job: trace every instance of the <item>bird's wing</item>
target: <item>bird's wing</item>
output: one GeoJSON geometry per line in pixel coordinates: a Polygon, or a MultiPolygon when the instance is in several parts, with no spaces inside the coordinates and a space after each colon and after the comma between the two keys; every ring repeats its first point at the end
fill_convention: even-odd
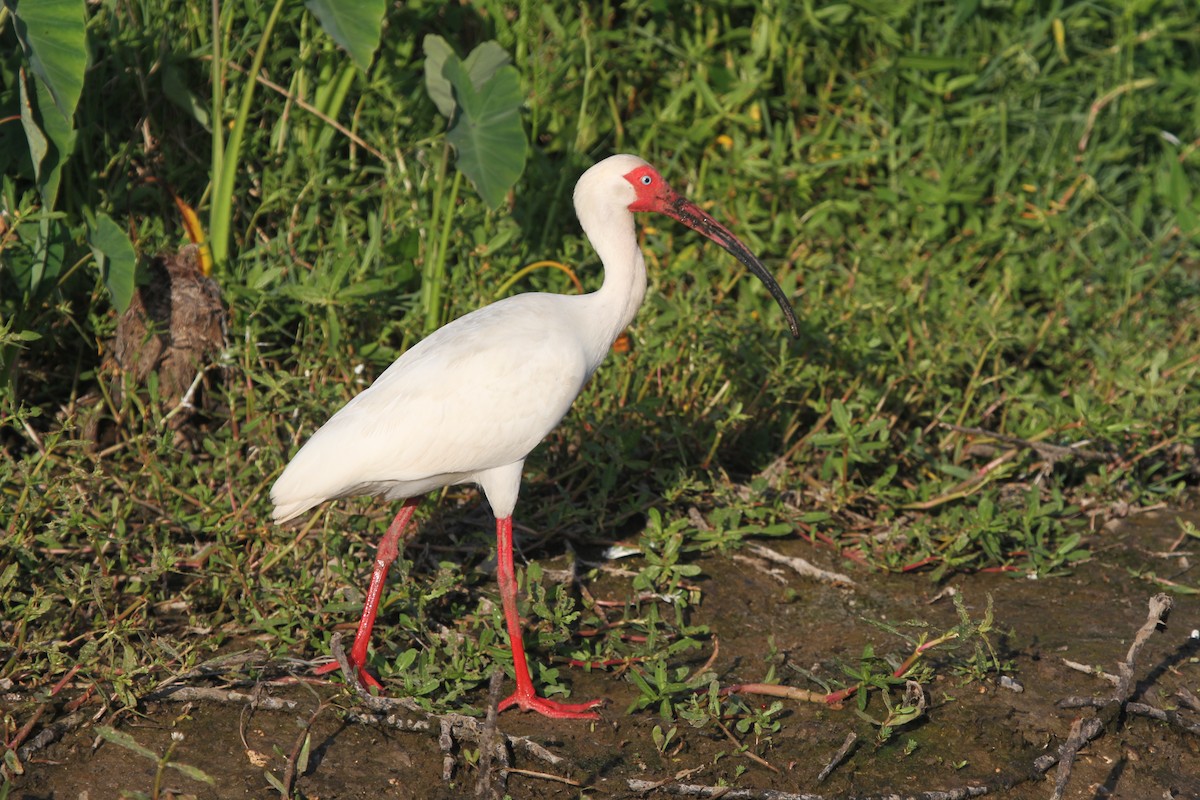
{"type": "Polygon", "coordinates": [[[537,295],[521,295],[474,312],[436,331],[397,360],[368,388],[335,414],[299,451],[272,490],[277,519],[287,519],[324,500],[355,494],[412,494],[471,479],[472,474],[522,460],[561,419],[593,370],[558,303],[529,302],[537,295]]]}

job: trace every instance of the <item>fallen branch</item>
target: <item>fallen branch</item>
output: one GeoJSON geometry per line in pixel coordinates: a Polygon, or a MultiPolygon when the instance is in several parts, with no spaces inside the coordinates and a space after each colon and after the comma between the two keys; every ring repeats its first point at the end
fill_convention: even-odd
{"type": "MultiPolygon", "coordinates": [[[[360,724],[381,724],[403,731],[437,734],[444,751],[456,741],[467,741],[481,748],[486,742],[485,721],[455,713],[437,714],[426,711],[410,698],[389,698],[373,696],[358,681],[356,673],[351,667],[341,643],[341,634],[335,634],[331,640],[331,650],[347,683],[371,714],[347,712],[347,719],[360,724]]],[[[567,761],[527,738],[500,733],[503,744],[556,767],[564,767],[567,761]]]]}
{"type": "Polygon", "coordinates": [[[1035,760],[1034,769],[1040,775],[1058,763],[1052,800],[1061,800],[1068,784],[1076,756],[1082,747],[1100,736],[1106,727],[1119,725],[1122,714],[1128,711],[1131,705],[1129,701],[1136,689],[1134,682],[1134,669],[1141,650],[1160,624],[1164,622],[1173,604],[1172,598],[1165,594],[1158,594],[1150,599],[1147,618],[1136,634],[1123,662],[1118,665],[1118,682],[1113,694],[1099,702],[1099,713],[1094,717],[1077,719],[1073,725],[1068,739],[1058,749],[1056,753],[1049,753],[1035,760]]]}
{"type": "Polygon", "coordinates": [[[245,692],[232,689],[222,689],[214,687],[172,685],[157,689],[144,697],[143,701],[160,702],[206,702],[226,704],[242,704],[256,709],[276,711],[296,711],[301,707],[298,701],[275,697],[258,692],[245,692]]]}
{"type": "Polygon", "coordinates": [[[1098,667],[1080,663],[1064,658],[1062,660],[1065,666],[1074,670],[1099,677],[1107,681],[1115,686],[1119,683],[1119,677],[1105,672],[1098,667]]]}
{"type": "Polygon", "coordinates": [[[854,581],[844,574],[829,571],[819,568],[802,558],[786,556],[759,544],[749,543],[747,548],[757,555],[770,561],[787,566],[802,576],[837,585],[846,586],[855,586],[854,581]]]}
{"type": "Polygon", "coordinates": [[[1059,749],[1059,761],[1054,790],[1051,796],[1051,800],[1061,800],[1069,781],[1075,759],[1080,749],[1089,742],[1098,737],[1104,726],[1103,722],[1098,716],[1087,719],[1078,718],[1074,721],[1068,739],[1059,749]]]}
{"type": "MultiPolygon", "coordinates": [[[[1164,722],[1185,732],[1200,735],[1200,724],[1194,723],[1186,719],[1176,711],[1160,709],[1143,703],[1129,702],[1124,707],[1124,712],[1129,715],[1145,717],[1164,722]]],[[[1102,709],[1107,707],[1112,699],[1104,698],[1071,696],[1061,700],[1056,704],[1061,708],[1067,709],[1080,708],[1091,708],[1102,709]]]]}
{"type": "Polygon", "coordinates": [[[729,740],[733,743],[739,754],[744,756],[767,768],[777,774],[781,774],[778,768],[774,766],[742,744],[724,724],[719,719],[715,719],[715,723],[729,740]]]}
{"type": "Polygon", "coordinates": [[[48,725],[25,744],[17,749],[17,756],[20,762],[28,761],[32,755],[57,741],[68,733],[72,732],[85,725],[92,716],[82,711],[77,711],[48,725]]]}
{"type": "Polygon", "coordinates": [[[961,433],[983,436],[1031,450],[1051,462],[1056,462],[1060,460],[1079,459],[1087,461],[1110,462],[1116,460],[1115,455],[1085,448],[1080,445],[1059,445],[1026,439],[981,428],[945,423],[940,423],[941,427],[961,433]]]}
{"type": "Polygon", "coordinates": [[[817,780],[818,783],[822,782],[827,779],[834,769],[842,763],[847,758],[858,739],[857,734],[853,732],[848,733],[842,745],[818,775],[817,780]]]}
{"type": "Polygon", "coordinates": [[[1172,726],[1194,735],[1200,735],[1200,724],[1185,719],[1178,711],[1161,709],[1142,703],[1129,702],[1125,707],[1126,712],[1132,715],[1142,716],[1168,723],[1172,726]]]}
{"type": "MultiPolygon", "coordinates": [[[[498,727],[498,707],[501,697],[503,672],[496,668],[490,677],[487,712],[481,731],[478,768],[474,796],[491,800],[501,800],[507,788],[507,770],[511,767],[508,749],[504,746],[498,727]]],[[[442,741],[444,756],[443,781],[451,780],[454,761],[450,748],[452,741],[442,741]]]]}
{"type": "Polygon", "coordinates": [[[530,770],[507,767],[502,772],[512,775],[520,775],[528,777],[557,782],[576,787],[582,786],[581,782],[565,777],[550,773],[539,772],[530,770]]]}
{"type": "MultiPolygon", "coordinates": [[[[631,791],[640,792],[656,791],[681,797],[711,798],[723,800],[830,800],[827,796],[807,793],[796,793],[765,789],[741,789],[724,786],[709,786],[693,784],[667,783],[636,779],[628,779],[627,784],[631,791]]],[[[843,796],[836,800],[967,800],[987,795],[990,791],[987,787],[971,786],[947,791],[932,791],[906,795],[892,794],[883,795],[843,796]]]]}

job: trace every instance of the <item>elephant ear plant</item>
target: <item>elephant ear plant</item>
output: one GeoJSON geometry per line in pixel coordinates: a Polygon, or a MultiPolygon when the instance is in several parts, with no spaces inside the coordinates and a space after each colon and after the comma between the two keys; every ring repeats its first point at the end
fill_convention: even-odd
{"type": "Polygon", "coordinates": [[[64,168],[72,157],[77,137],[76,118],[89,60],[84,0],[43,0],[19,3],[7,0],[0,7],[0,35],[6,43],[14,37],[18,47],[4,46],[0,64],[0,108],[19,108],[19,125],[0,125],[0,338],[0,387],[13,386],[20,350],[40,338],[61,313],[54,295],[79,267],[90,262],[98,272],[117,311],[124,311],[132,299],[136,258],[132,244],[121,226],[91,205],[94,199],[77,188],[67,197],[62,190],[64,168]],[[89,248],[93,257],[78,259],[82,243],[89,248]]]}
{"type": "MultiPolygon", "coordinates": [[[[0,219],[0,359],[0,383],[7,386],[14,382],[19,349],[38,339],[60,312],[52,296],[81,265],[93,264],[117,313],[126,312],[134,298],[138,254],[123,226],[93,206],[94,199],[73,185],[70,193],[62,191],[64,169],[72,158],[77,138],[77,114],[91,57],[86,0],[5,1],[0,7],[0,33],[20,45],[0,60],[0,107],[19,108],[20,125],[0,125],[0,164],[3,168],[0,219]],[[92,256],[72,263],[81,244],[85,243],[92,256]]],[[[233,199],[243,136],[251,111],[257,80],[246,78],[227,137],[223,116],[230,66],[225,59],[232,31],[233,13],[223,14],[219,2],[212,3],[212,107],[207,118],[213,121],[208,243],[200,249],[200,267],[207,277],[214,262],[223,269],[229,256],[233,199]]],[[[306,5],[327,32],[352,58],[336,78],[340,97],[344,97],[355,74],[368,68],[380,38],[386,0],[341,4],[324,0],[307,0],[306,5]]],[[[285,0],[276,0],[264,22],[249,74],[257,77],[285,0]]],[[[186,205],[179,201],[191,239],[201,243],[205,236],[186,205]]]]}
{"type": "Polygon", "coordinates": [[[520,89],[520,78],[507,53],[493,40],[477,46],[465,59],[461,59],[441,36],[428,35],[424,38],[426,91],[450,126],[435,182],[435,193],[429,230],[438,233],[436,245],[426,252],[421,283],[421,307],[425,316],[424,331],[427,335],[442,324],[442,291],[452,218],[463,176],[469,179],[489,208],[496,209],[519,180],[527,161],[528,143],[519,113],[524,101],[520,89]],[[451,147],[456,151],[458,169],[451,183],[449,196],[442,200],[445,177],[451,147]]]}
{"type": "MultiPolygon", "coordinates": [[[[443,322],[442,293],[451,225],[463,175],[470,181],[489,208],[497,209],[522,175],[528,155],[528,143],[519,112],[524,104],[518,71],[511,65],[511,57],[494,41],[483,42],[463,60],[441,36],[429,35],[424,39],[426,91],[448,123],[446,142],[434,181],[435,192],[422,265],[421,307],[427,334],[443,322]],[[456,154],[456,171],[446,195],[446,176],[451,148],[456,154]]],[[[350,4],[311,0],[306,3],[326,31],[352,58],[333,81],[333,108],[341,104],[357,71],[366,72],[379,44],[384,3],[377,1],[350,4]]],[[[255,82],[245,83],[227,141],[222,138],[222,125],[213,125],[212,154],[213,189],[210,212],[211,260],[223,265],[229,257],[233,197],[238,170],[238,158],[255,91],[255,82]]],[[[229,41],[229,25],[213,17],[213,110],[224,108],[225,70],[220,48],[229,41]]],[[[284,1],[277,0],[265,23],[249,74],[257,75],[284,1]]]]}

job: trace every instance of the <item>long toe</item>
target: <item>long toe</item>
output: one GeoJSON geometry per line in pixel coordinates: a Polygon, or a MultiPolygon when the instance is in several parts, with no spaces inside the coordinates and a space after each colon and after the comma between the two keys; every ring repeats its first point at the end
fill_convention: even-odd
{"type": "Polygon", "coordinates": [[[563,703],[555,701],[536,695],[523,695],[518,692],[507,698],[499,704],[499,712],[515,706],[524,711],[532,711],[550,718],[563,719],[600,719],[600,715],[593,710],[604,705],[606,700],[597,700],[580,703],[563,703]]]}
{"type": "MultiPolygon", "coordinates": [[[[383,685],[367,671],[365,665],[356,665],[352,662],[351,667],[357,675],[359,681],[364,687],[369,688],[383,689],[383,685]]],[[[313,674],[318,675],[323,675],[338,671],[340,670],[337,661],[322,665],[313,669],[313,674]]],[[[348,681],[351,677],[346,675],[348,681]]]]}

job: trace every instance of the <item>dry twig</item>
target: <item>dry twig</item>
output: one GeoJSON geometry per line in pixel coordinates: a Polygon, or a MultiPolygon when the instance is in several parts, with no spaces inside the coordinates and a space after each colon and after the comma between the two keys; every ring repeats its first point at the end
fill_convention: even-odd
{"type": "Polygon", "coordinates": [[[1167,594],[1158,594],[1150,599],[1147,618],[1135,636],[1123,662],[1118,665],[1119,679],[1114,693],[1100,703],[1100,713],[1094,717],[1077,719],[1073,725],[1068,740],[1053,753],[1041,757],[1034,762],[1034,768],[1040,775],[1058,763],[1052,800],[1061,800],[1070,778],[1073,765],[1078,752],[1089,742],[1099,737],[1107,725],[1119,724],[1121,713],[1129,710],[1129,701],[1135,691],[1134,670],[1138,656],[1146,643],[1166,617],[1174,603],[1167,594]]]}
{"type": "Polygon", "coordinates": [[[787,566],[802,576],[841,586],[855,586],[854,581],[844,574],[829,571],[819,568],[802,558],[786,556],[761,545],[749,543],[747,548],[757,555],[770,561],[787,566]]]}
{"type": "Polygon", "coordinates": [[[842,745],[826,765],[817,776],[817,782],[822,782],[827,779],[834,769],[844,761],[850,753],[858,739],[857,734],[851,731],[847,735],[842,745]]]}
{"type": "MultiPolygon", "coordinates": [[[[491,800],[500,800],[504,795],[507,785],[507,770],[510,766],[507,749],[501,737],[498,727],[498,707],[501,697],[503,671],[495,669],[490,679],[488,709],[481,731],[479,746],[479,761],[475,792],[476,797],[485,797],[491,800]],[[501,769],[496,769],[497,763],[501,769]]],[[[443,778],[449,780],[446,772],[453,768],[453,757],[447,752],[443,778]]]]}
{"type": "MultiPolygon", "coordinates": [[[[349,663],[341,643],[341,634],[335,634],[331,640],[331,649],[348,684],[371,713],[367,714],[347,712],[347,720],[363,724],[382,724],[399,730],[432,734],[436,732],[444,751],[456,741],[467,741],[482,747],[485,738],[484,723],[475,718],[453,713],[434,714],[423,709],[410,698],[389,698],[372,696],[362,687],[349,663]]],[[[528,738],[500,734],[504,744],[527,755],[556,767],[564,767],[568,762],[528,738]]]]}
{"type": "MultiPolygon", "coordinates": [[[[789,792],[765,789],[735,788],[724,786],[709,786],[693,784],[667,783],[636,779],[628,779],[627,784],[633,792],[657,791],[680,797],[710,798],[724,800],[832,800],[823,795],[789,792]]],[[[875,796],[840,797],[836,800],[967,800],[987,795],[990,790],[986,787],[970,786],[947,791],[932,791],[906,795],[894,794],[875,796]]]]}

